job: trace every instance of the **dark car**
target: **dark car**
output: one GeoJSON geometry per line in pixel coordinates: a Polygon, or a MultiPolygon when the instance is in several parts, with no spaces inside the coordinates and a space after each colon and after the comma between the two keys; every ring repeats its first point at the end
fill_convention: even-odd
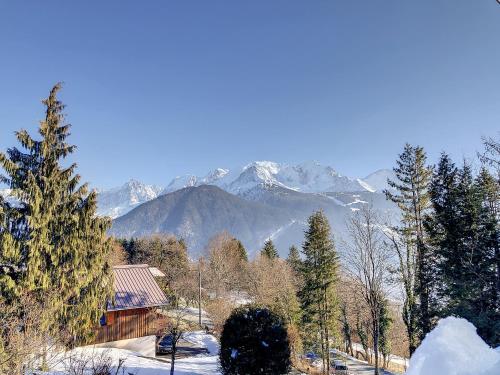
{"type": "MultiPolygon", "coordinates": [[[[176,347],[176,356],[182,357],[198,355],[199,354],[208,354],[207,348],[197,346],[190,342],[182,338],[178,340],[176,347]]],[[[172,354],[172,335],[166,335],[158,342],[156,350],[157,354],[170,355],[172,354]]]]}
{"type": "Polygon", "coordinates": [[[331,364],[332,370],[332,374],[339,375],[348,375],[349,373],[347,364],[341,361],[337,360],[336,360],[331,364]]]}

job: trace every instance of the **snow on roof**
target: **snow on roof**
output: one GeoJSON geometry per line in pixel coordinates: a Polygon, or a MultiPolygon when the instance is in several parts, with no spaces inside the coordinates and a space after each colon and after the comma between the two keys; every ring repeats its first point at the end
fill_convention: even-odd
{"type": "Polygon", "coordinates": [[[166,275],[160,270],[156,267],[149,267],[149,270],[154,277],[165,277],[166,275]]]}
{"type": "Polygon", "coordinates": [[[114,279],[114,285],[115,297],[113,302],[108,303],[107,311],[113,311],[137,308],[161,306],[167,304],[167,297],[156,282],[148,264],[140,264],[138,265],[125,265],[113,267],[114,279]]]}

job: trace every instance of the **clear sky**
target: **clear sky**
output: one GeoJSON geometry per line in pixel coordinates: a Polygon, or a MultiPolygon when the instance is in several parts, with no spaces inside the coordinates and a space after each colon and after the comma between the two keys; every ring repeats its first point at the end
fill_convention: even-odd
{"type": "Polygon", "coordinates": [[[133,177],[148,183],[167,184],[173,176],[186,173],[203,174],[212,168],[239,165],[258,159],[294,163],[312,159],[331,165],[343,174],[361,177],[377,169],[391,167],[405,142],[424,145],[432,162],[443,149],[457,158],[472,157],[479,148],[481,135],[496,135],[500,129],[500,5],[494,0],[432,0],[418,1],[384,0],[275,1],[271,0],[233,1],[32,1],[0,1],[0,150],[15,144],[13,132],[21,128],[34,129],[44,113],[40,101],[56,81],[65,81],[61,97],[67,105],[68,120],[74,125],[71,141],[79,146],[75,157],[84,180],[101,187],[116,186],[133,177]]]}

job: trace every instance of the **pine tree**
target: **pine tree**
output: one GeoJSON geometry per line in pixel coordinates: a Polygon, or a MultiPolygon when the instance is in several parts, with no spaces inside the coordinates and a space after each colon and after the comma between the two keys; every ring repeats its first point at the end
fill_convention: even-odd
{"type": "Polygon", "coordinates": [[[301,260],[299,251],[295,245],[292,245],[289,249],[289,253],[287,258],[286,260],[289,265],[294,272],[294,273],[299,274],[301,270],[302,260],[301,260]]]}
{"type": "Polygon", "coordinates": [[[381,307],[380,314],[380,321],[379,328],[380,332],[379,339],[379,347],[383,357],[383,367],[387,367],[388,358],[391,353],[391,344],[389,335],[390,331],[393,321],[392,317],[390,316],[389,305],[387,300],[385,300],[381,307]]]}
{"type": "Polygon", "coordinates": [[[234,241],[236,242],[237,250],[240,256],[242,261],[247,262],[248,260],[248,254],[245,248],[241,242],[241,241],[235,238],[234,241]]]}
{"type": "Polygon", "coordinates": [[[22,269],[20,262],[22,256],[22,252],[19,243],[10,231],[10,228],[14,219],[12,213],[12,206],[0,196],[0,299],[3,297],[9,300],[14,299],[18,295],[19,288],[17,287],[22,269]]]}
{"type": "Polygon", "coordinates": [[[302,251],[305,259],[301,268],[304,284],[299,296],[303,313],[303,321],[304,329],[316,333],[319,338],[321,346],[321,356],[323,360],[323,373],[328,373],[330,366],[329,345],[331,332],[334,324],[336,305],[334,288],[338,279],[338,258],[331,235],[330,227],[327,219],[322,211],[314,212],[308,220],[309,227],[305,234],[305,240],[302,251]]]}
{"type": "Polygon", "coordinates": [[[474,321],[479,333],[490,345],[497,347],[500,343],[500,229],[498,211],[500,200],[500,184],[484,167],[475,181],[478,197],[478,249],[481,254],[478,258],[478,262],[474,264],[472,276],[475,286],[475,290],[472,315],[477,318],[474,321]]]}
{"type": "Polygon", "coordinates": [[[271,239],[268,239],[264,244],[264,246],[261,251],[261,255],[264,256],[268,257],[270,259],[274,259],[279,258],[278,252],[277,251],[271,239]]]}
{"type": "Polygon", "coordinates": [[[76,147],[67,143],[70,125],[64,123],[63,104],[55,97],[60,88],[58,83],[43,102],[46,107],[46,115],[39,128],[40,140],[35,140],[24,129],[15,134],[25,152],[15,148],[8,149],[7,155],[0,153],[0,163],[6,172],[3,182],[8,184],[20,202],[18,206],[10,208],[8,215],[9,227],[4,229],[1,258],[11,263],[18,272],[2,275],[0,293],[4,294],[6,284],[10,293],[33,292],[42,300],[51,296],[54,310],[50,327],[54,332],[67,332],[74,342],[82,342],[90,337],[110,295],[110,271],[107,261],[110,245],[105,235],[110,223],[107,219],[96,217],[96,192],[88,192],[87,184],[80,184],[80,176],[75,174],[76,164],[63,167],[63,160],[73,152],[76,147]],[[15,242],[13,246],[6,247],[5,243],[15,242]]]}
{"type": "Polygon", "coordinates": [[[499,246],[499,232],[497,211],[498,201],[498,182],[483,168],[478,177],[474,179],[470,166],[466,164],[458,171],[447,155],[442,155],[436,172],[433,177],[430,191],[433,205],[433,214],[426,224],[430,239],[437,255],[438,262],[436,267],[437,293],[441,302],[439,314],[442,316],[455,315],[466,318],[476,326],[480,335],[489,343],[495,345],[500,341],[499,331],[500,325],[498,288],[499,246]]]}
{"type": "MultiPolygon", "coordinates": [[[[405,318],[416,319],[416,322],[411,321],[407,323],[407,327],[417,326],[422,339],[430,331],[431,327],[432,315],[431,307],[433,303],[432,299],[432,257],[428,247],[424,229],[424,221],[430,206],[428,187],[432,171],[426,164],[426,155],[423,148],[406,144],[402,153],[397,161],[397,166],[393,169],[396,175],[396,181],[388,181],[389,186],[394,190],[385,190],[386,197],[398,205],[402,213],[401,226],[395,229],[404,240],[406,249],[409,253],[407,259],[415,259],[414,263],[409,263],[415,270],[400,270],[402,277],[411,277],[415,280],[407,280],[407,284],[414,288],[409,297],[414,293],[417,298],[405,298],[413,304],[406,304],[410,312],[405,318]]],[[[409,337],[410,343],[415,341],[415,337],[409,337]]],[[[410,352],[415,348],[410,347],[410,352]]],[[[413,336],[417,332],[411,332],[413,336]]]]}
{"type": "Polygon", "coordinates": [[[291,366],[291,348],[285,319],[273,310],[255,305],[251,305],[234,309],[224,324],[220,340],[219,360],[222,374],[228,375],[241,374],[249,375],[272,374],[289,374],[291,366]]]}

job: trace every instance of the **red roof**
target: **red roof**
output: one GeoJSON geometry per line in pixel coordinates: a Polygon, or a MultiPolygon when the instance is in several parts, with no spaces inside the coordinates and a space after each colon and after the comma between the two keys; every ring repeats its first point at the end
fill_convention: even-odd
{"type": "Polygon", "coordinates": [[[138,265],[126,265],[113,267],[115,297],[114,302],[108,303],[108,311],[124,310],[128,309],[160,306],[168,303],[167,297],[155,280],[147,264],[142,264],[138,265]]]}

